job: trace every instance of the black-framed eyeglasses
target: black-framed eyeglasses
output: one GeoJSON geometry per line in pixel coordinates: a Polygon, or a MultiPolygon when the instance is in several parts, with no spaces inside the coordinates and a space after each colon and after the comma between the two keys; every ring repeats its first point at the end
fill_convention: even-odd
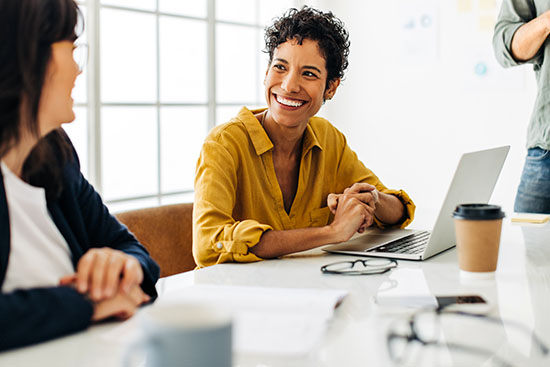
{"type": "Polygon", "coordinates": [[[381,274],[397,267],[398,263],[394,259],[374,258],[369,258],[367,259],[359,259],[351,261],[340,261],[325,265],[321,267],[321,272],[328,274],[357,275],[362,275],[381,274]]]}
{"type": "Polygon", "coordinates": [[[74,44],[73,53],[73,57],[78,66],[80,72],[82,72],[84,69],[88,61],[89,53],[89,49],[87,44],[85,43],[78,42],[74,44]]]}
{"type": "MultiPolygon", "coordinates": [[[[480,314],[476,314],[460,311],[450,311],[443,309],[424,309],[411,315],[407,318],[396,320],[390,325],[387,335],[387,347],[390,358],[395,365],[404,365],[418,358],[417,352],[423,353],[423,347],[445,348],[451,353],[461,353],[472,358],[487,358],[499,366],[510,367],[516,366],[495,353],[494,348],[490,348],[487,344],[499,342],[498,335],[505,332],[490,332],[490,328],[511,326],[529,336],[541,356],[547,356],[550,350],[541,340],[524,325],[516,322],[480,314]],[[453,324],[454,328],[445,328],[446,331],[453,330],[461,338],[457,341],[453,340],[453,336],[445,332],[443,326],[453,324]],[[415,344],[421,349],[414,348],[415,344]]],[[[438,360],[436,365],[444,366],[446,361],[438,360]]]]}

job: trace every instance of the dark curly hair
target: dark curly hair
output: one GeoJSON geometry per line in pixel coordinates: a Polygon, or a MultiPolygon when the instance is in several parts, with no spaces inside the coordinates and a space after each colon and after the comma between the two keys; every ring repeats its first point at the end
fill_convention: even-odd
{"type": "Polygon", "coordinates": [[[326,66],[328,74],[326,87],[328,87],[330,82],[338,78],[343,78],[348,65],[349,48],[350,46],[349,35],[342,21],[333,15],[332,12],[325,13],[319,10],[306,6],[299,10],[295,8],[291,8],[279,18],[275,19],[273,24],[265,29],[265,39],[266,49],[263,51],[269,54],[269,62],[271,63],[275,49],[281,44],[289,40],[296,39],[300,46],[305,38],[307,39],[318,42],[319,48],[326,61],[326,66]]]}

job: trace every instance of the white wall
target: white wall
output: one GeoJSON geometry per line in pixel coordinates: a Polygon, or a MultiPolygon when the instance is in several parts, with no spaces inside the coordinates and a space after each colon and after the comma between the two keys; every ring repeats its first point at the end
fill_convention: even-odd
{"type": "Polygon", "coordinates": [[[327,103],[320,112],[345,133],[351,146],[365,164],[375,172],[388,187],[406,189],[417,206],[417,217],[413,227],[431,227],[446,192],[461,153],[506,144],[511,145],[510,153],[490,202],[502,205],[508,214],[512,214],[513,202],[523,165],[526,130],[535,96],[535,84],[531,66],[526,66],[505,70],[495,63],[491,45],[492,31],[486,22],[494,22],[497,9],[481,8],[477,0],[471,0],[472,8],[459,10],[457,5],[469,1],[405,0],[321,0],[318,5],[324,10],[330,10],[345,22],[351,38],[350,64],[347,75],[333,100],[327,103]],[[417,34],[404,31],[403,26],[408,19],[425,13],[432,17],[435,31],[421,30],[417,34]],[[488,73],[479,77],[473,72],[477,62],[484,62],[488,73]]]}

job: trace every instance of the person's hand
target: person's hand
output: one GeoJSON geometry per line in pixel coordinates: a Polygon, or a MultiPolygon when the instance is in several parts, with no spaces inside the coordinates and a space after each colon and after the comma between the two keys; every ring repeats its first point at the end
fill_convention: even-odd
{"type": "Polygon", "coordinates": [[[94,312],[92,317],[92,321],[99,321],[111,317],[115,317],[122,320],[128,319],[130,317],[135,313],[137,308],[142,304],[149,301],[150,297],[142,291],[139,285],[135,285],[130,288],[129,292],[118,291],[113,297],[94,303],[94,312]]]}
{"type": "Polygon", "coordinates": [[[87,293],[91,300],[97,302],[111,298],[118,292],[129,293],[132,288],[139,285],[143,280],[143,272],[140,264],[135,257],[126,254],[120,251],[105,247],[106,248],[95,248],[91,249],[82,256],[77,265],[77,273],[73,276],[66,276],[61,279],[60,284],[66,284],[71,283],[71,279],[74,277],[76,281],[76,289],[81,293],[87,293]]]}
{"type": "Polygon", "coordinates": [[[345,193],[339,196],[334,220],[330,225],[340,237],[340,242],[349,240],[355,232],[361,233],[373,223],[374,212],[374,208],[364,203],[353,194],[345,193]]]}
{"type": "MultiPolygon", "coordinates": [[[[344,190],[343,194],[355,195],[359,200],[375,209],[377,204],[379,200],[379,192],[376,187],[367,183],[356,183],[344,190]]],[[[333,214],[335,214],[338,206],[339,199],[342,194],[336,194],[330,193],[327,198],[327,205],[333,214]]]]}

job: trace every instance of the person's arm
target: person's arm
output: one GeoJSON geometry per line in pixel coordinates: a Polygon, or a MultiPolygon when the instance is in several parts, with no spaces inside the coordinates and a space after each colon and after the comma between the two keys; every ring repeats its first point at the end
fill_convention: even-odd
{"type": "Polygon", "coordinates": [[[404,216],[405,210],[405,206],[396,196],[383,193],[379,193],[379,201],[376,206],[374,213],[375,217],[379,219],[383,223],[390,225],[396,224],[401,222],[404,216]]]}
{"type": "Polygon", "coordinates": [[[366,221],[372,223],[374,209],[360,201],[355,195],[347,194],[342,194],[339,199],[339,204],[335,213],[335,217],[331,224],[322,227],[318,227],[278,231],[268,231],[263,234],[259,243],[250,249],[251,252],[262,258],[274,258],[296,252],[308,250],[325,244],[344,242],[351,238],[361,227],[366,221]]]}
{"type": "MultiPolygon", "coordinates": [[[[378,191],[375,186],[367,183],[358,182],[344,190],[343,194],[329,194],[327,200],[327,204],[330,210],[335,214],[340,197],[344,194],[351,194],[361,201],[374,209],[373,215],[381,222],[387,225],[391,225],[399,223],[403,220],[406,208],[404,203],[395,196],[384,193],[378,191]]],[[[360,230],[361,233],[368,225],[364,225],[360,230]]]]}
{"type": "Polygon", "coordinates": [[[519,65],[526,62],[535,63],[540,63],[542,58],[541,48],[550,33],[550,14],[547,12],[537,17],[535,6],[532,0],[504,0],[495,27],[493,38],[493,46],[496,59],[502,66],[507,67],[519,65]]]}
{"type": "MultiPolygon", "coordinates": [[[[121,274],[120,283],[127,292],[131,286],[135,284],[141,285],[143,292],[156,299],[157,293],[155,287],[160,271],[158,266],[147,251],[127,229],[115,217],[111,215],[99,196],[88,182],[81,175],[80,195],[83,212],[91,242],[91,245],[96,253],[93,260],[88,262],[86,267],[79,263],[78,270],[86,268],[89,275],[93,276],[90,268],[98,264],[102,257],[105,261],[104,265],[110,265],[121,274]],[[130,257],[123,259],[111,250],[117,250],[130,257]]],[[[81,258],[81,262],[87,259],[87,255],[91,257],[93,253],[89,251],[81,258]]],[[[111,274],[105,272],[104,277],[107,281],[111,274]]],[[[106,284],[108,283],[99,281],[98,284],[106,284]]],[[[119,282],[118,276],[114,279],[119,282]]]]}
{"type": "Polygon", "coordinates": [[[517,61],[526,61],[533,58],[538,52],[550,33],[550,11],[548,11],[520,27],[515,33],[513,37],[511,46],[512,54],[517,61]]]}
{"type": "Polygon", "coordinates": [[[118,291],[113,297],[99,302],[92,302],[87,296],[80,293],[72,286],[61,286],[46,288],[37,288],[25,290],[18,290],[0,295],[0,351],[45,341],[85,329],[93,322],[113,317],[125,319],[133,315],[139,305],[149,300],[149,296],[145,295],[139,286],[132,287],[129,292],[118,291]]]}
{"type": "Polygon", "coordinates": [[[96,301],[108,298],[115,294],[119,285],[127,292],[134,285],[141,285],[144,292],[154,299],[157,295],[155,285],[159,275],[159,267],[149,255],[147,251],[126,228],[113,216],[109,212],[99,195],[81,174],[77,155],[74,151],[74,161],[67,164],[64,171],[65,179],[65,187],[59,203],[65,213],[81,213],[67,219],[72,230],[78,237],[80,245],[84,252],[77,263],[77,285],[81,293],[92,291],[89,296],[96,301]],[[83,279],[89,283],[82,287],[83,279]],[[97,287],[101,288],[101,292],[97,292],[97,287]]]}
{"type": "Polygon", "coordinates": [[[23,346],[51,339],[85,329],[90,325],[94,309],[92,303],[74,289],[69,287],[55,287],[53,288],[42,288],[26,290],[18,290],[10,293],[0,294],[0,350],[23,346]]]}
{"type": "Polygon", "coordinates": [[[197,164],[195,180],[195,197],[193,209],[193,254],[195,261],[199,267],[203,267],[225,262],[246,262],[261,261],[259,257],[249,251],[250,247],[255,246],[266,231],[274,229],[253,219],[235,220],[232,214],[236,203],[238,159],[237,153],[233,151],[228,146],[208,137],[202,148],[197,164]]]}

